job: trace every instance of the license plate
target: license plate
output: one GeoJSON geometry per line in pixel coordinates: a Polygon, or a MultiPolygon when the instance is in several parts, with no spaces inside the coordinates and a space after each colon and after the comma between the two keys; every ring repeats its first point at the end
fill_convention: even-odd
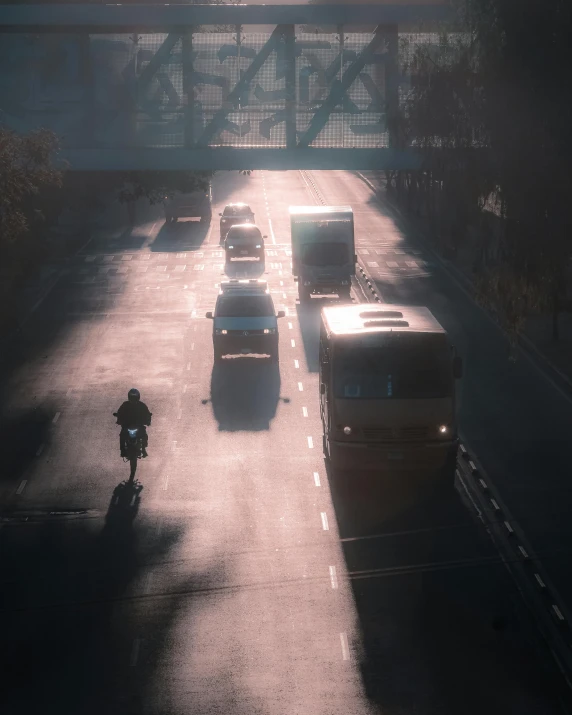
{"type": "Polygon", "coordinates": [[[240,253],[242,255],[247,255],[248,253],[248,251],[246,250],[241,250],[240,253]]]}
{"type": "Polygon", "coordinates": [[[388,459],[391,460],[402,460],[403,458],[403,452],[389,452],[388,455],[388,459]]]}

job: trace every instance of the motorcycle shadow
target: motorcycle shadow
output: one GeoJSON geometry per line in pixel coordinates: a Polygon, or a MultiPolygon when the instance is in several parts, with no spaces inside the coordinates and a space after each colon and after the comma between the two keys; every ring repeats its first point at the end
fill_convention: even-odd
{"type": "Polygon", "coordinates": [[[125,480],[116,486],[110,501],[106,518],[106,527],[124,528],[130,526],[136,518],[138,512],[140,501],[140,496],[143,486],[136,480],[125,480]]]}

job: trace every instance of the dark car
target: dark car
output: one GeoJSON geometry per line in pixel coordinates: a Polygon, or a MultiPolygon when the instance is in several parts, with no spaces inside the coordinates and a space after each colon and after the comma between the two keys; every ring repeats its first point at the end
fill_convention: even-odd
{"type": "Polygon", "coordinates": [[[165,197],[163,202],[164,206],[166,223],[175,222],[180,218],[200,218],[201,222],[207,223],[210,222],[212,215],[212,199],[211,188],[210,186],[204,191],[198,190],[187,194],[177,193],[171,197],[165,197]]]}
{"type": "Polygon", "coordinates": [[[254,214],[249,205],[242,203],[233,203],[226,205],[223,213],[219,213],[220,218],[220,242],[222,243],[225,239],[229,229],[234,225],[245,223],[254,223],[254,214]]]}
{"type": "Polygon", "coordinates": [[[226,261],[229,262],[233,259],[258,258],[261,264],[265,262],[264,238],[259,228],[252,223],[236,224],[230,228],[225,239],[224,246],[226,257],[226,261]]]}

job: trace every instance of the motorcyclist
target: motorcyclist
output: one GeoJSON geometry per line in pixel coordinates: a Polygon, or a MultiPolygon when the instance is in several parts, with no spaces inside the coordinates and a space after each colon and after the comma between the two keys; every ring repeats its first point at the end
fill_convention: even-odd
{"type": "Polygon", "coordinates": [[[148,457],[146,449],[148,442],[148,436],[144,425],[150,426],[152,414],[145,403],[140,400],[140,391],[133,387],[128,393],[128,400],[123,403],[117,412],[117,424],[121,425],[120,440],[121,457],[127,457],[127,428],[139,427],[142,440],[142,457],[148,457]]]}

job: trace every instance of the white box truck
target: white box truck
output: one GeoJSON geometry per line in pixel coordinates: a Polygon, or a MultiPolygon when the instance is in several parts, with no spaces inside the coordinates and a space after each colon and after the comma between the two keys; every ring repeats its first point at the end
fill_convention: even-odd
{"type": "Polygon", "coordinates": [[[351,288],[351,280],[355,273],[356,256],[355,251],[353,211],[350,206],[291,206],[289,210],[291,229],[292,255],[292,273],[298,284],[300,303],[307,302],[312,294],[337,294],[340,298],[349,299],[351,288]]]}

